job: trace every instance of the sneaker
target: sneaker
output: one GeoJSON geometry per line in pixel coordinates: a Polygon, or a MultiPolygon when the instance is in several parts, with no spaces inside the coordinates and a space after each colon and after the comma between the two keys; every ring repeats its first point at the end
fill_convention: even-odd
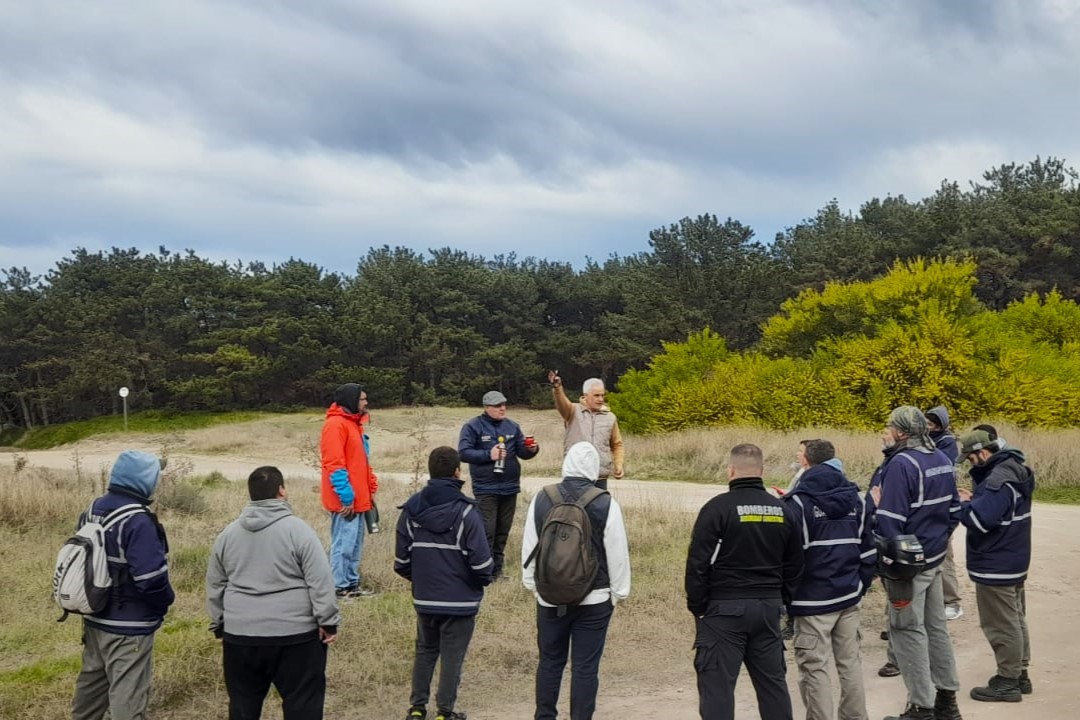
{"type": "Polygon", "coordinates": [[[350,590],[351,597],[369,597],[376,596],[378,593],[374,590],[367,588],[357,586],[350,590]]]}
{"type": "Polygon", "coordinates": [[[964,614],[962,607],[957,605],[953,606],[946,606],[945,613],[946,620],[951,621],[961,618],[964,614]]]}
{"type": "Polygon", "coordinates": [[[443,711],[439,711],[434,720],[467,720],[467,716],[465,712],[443,711]]]}
{"type": "Polygon", "coordinates": [[[900,716],[886,716],[883,720],[935,720],[934,715],[934,710],[931,708],[924,708],[914,705],[909,705],[900,716]]]}
{"type": "Polygon", "coordinates": [[[406,716],[406,720],[425,720],[427,715],[426,707],[421,706],[411,706],[406,716]]]}
{"type": "Polygon", "coordinates": [[[1023,670],[1019,678],[1018,682],[1020,689],[1022,695],[1029,695],[1033,693],[1033,685],[1028,674],[1028,670],[1023,670]]]}
{"type": "Polygon", "coordinates": [[[335,597],[340,600],[349,599],[353,596],[350,595],[350,588],[335,588],[335,597]]]}
{"type": "Polygon", "coordinates": [[[986,702],[1019,702],[1023,699],[1018,679],[1011,679],[996,675],[990,678],[987,686],[973,688],[970,692],[970,697],[975,700],[986,702]]]}
{"type": "Polygon", "coordinates": [[[357,586],[354,586],[346,588],[339,588],[335,590],[335,596],[339,599],[343,599],[347,600],[362,597],[369,597],[377,594],[375,591],[357,586]]]}
{"type": "Polygon", "coordinates": [[[882,677],[894,677],[900,675],[901,672],[897,665],[887,662],[878,670],[878,675],[882,677]]]}

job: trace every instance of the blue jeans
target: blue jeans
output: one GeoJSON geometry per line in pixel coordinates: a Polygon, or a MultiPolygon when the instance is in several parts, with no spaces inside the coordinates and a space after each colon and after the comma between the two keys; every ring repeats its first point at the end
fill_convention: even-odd
{"type": "Polygon", "coordinates": [[[358,513],[350,520],[344,520],[340,514],[334,513],[331,517],[331,540],[329,559],[336,589],[356,588],[360,582],[359,566],[362,554],[366,527],[363,513],[358,513]]]}

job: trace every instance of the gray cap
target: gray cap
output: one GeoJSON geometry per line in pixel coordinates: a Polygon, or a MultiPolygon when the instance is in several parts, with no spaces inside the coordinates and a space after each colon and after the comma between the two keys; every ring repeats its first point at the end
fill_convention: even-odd
{"type": "Polygon", "coordinates": [[[482,404],[485,406],[496,406],[507,402],[506,396],[502,393],[496,390],[486,392],[482,399],[482,404]]]}

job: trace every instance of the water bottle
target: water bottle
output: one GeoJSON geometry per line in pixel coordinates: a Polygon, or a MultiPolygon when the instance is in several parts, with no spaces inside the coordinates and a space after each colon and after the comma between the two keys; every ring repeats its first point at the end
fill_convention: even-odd
{"type": "Polygon", "coordinates": [[[374,500],[372,499],[372,509],[364,513],[365,523],[369,534],[376,534],[380,532],[379,519],[379,512],[374,500]]]}
{"type": "MultiPolygon", "coordinates": [[[[501,456],[500,459],[495,462],[494,473],[498,474],[502,474],[504,471],[505,459],[501,456]]],[[[505,439],[503,436],[499,436],[499,441],[497,446],[501,451],[505,451],[505,439]]]]}

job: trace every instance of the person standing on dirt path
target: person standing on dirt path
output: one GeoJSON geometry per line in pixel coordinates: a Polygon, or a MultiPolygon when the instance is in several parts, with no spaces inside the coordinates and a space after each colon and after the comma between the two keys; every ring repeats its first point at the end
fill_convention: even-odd
{"type": "Polygon", "coordinates": [[[484,394],[482,401],[484,412],[465,423],[460,432],[458,450],[462,461],[469,464],[473,492],[483,518],[488,541],[494,560],[493,576],[496,580],[503,579],[504,551],[513,523],[520,486],[521,470],[520,460],[531,460],[541,450],[533,437],[524,435],[519,425],[507,417],[507,397],[499,391],[493,390],[484,394]]]}
{"type": "Polygon", "coordinates": [[[797,486],[784,496],[784,501],[793,512],[801,534],[805,556],[804,574],[787,608],[790,616],[795,616],[794,651],[799,673],[799,687],[808,720],[868,720],[859,645],[860,604],[874,577],[877,555],[866,504],[858,487],[830,462],[835,460],[835,449],[830,441],[817,439],[805,441],[803,454],[808,465],[797,486]],[[831,659],[836,668],[840,684],[839,714],[835,714],[828,668],[831,659]]]}
{"type": "Polygon", "coordinates": [[[616,416],[605,403],[606,391],[603,381],[598,378],[590,378],[584,382],[579,403],[573,403],[567,398],[557,371],[549,371],[548,379],[552,386],[555,405],[564,422],[564,452],[568,452],[575,443],[582,441],[589,442],[597,449],[600,459],[600,472],[596,486],[607,491],[608,478],[621,479],[624,475],[624,456],[623,441],[616,416]]]}
{"type": "MultiPolygon", "coordinates": [[[[950,425],[950,418],[946,406],[938,405],[925,412],[929,434],[936,447],[952,460],[955,466],[959,461],[959,447],[950,425]]],[[[945,559],[942,564],[943,595],[946,608],[946,621],[961,619],[963,612],[951,538],[950,538],[945,559]]]]}
{"type": "Polygon", "coordinates": [[[320,442],[321,466],[321,499],[323,506],[331,515],[331,539],[329,559],[338,598],[346,599],[374,595],[374,591],[361,586],[360,566],[366,529],[363,514],[372,509],[374,496],[378,488],[377,477],[370,467],[363,440],[362,417],[366,411],[368,397],[360,384],[346,383],[336,389],[333,402],[327,411],[320,442]]]}
{"type": "Polygon", "coordinates": [[[105,608],[96,614],[84,616],[82,663],[72,703],[72,720],[100,720],[109,712],[113,720],[134,720],[145,718],[151,692],[154,637],[175,597],[169,578],[168,544],[164,529],[149,508],[160,480],[161,466],[157,456],[144,452],[130,450],[121,453],[112,466],[107,493],[93,501],[78,523],[81,527],[91,516],[99,522],[114,511],[135,506],[142,509],[105,531],[105,544],[110,574],[116,583],[105,608]]]}
{"type": "Polygon", "coordinates": [[[570,720],[591,720],[595,711],[599,682],[599,669],[608,630],[616,604],[628,598],[631,588],[631,570],[627,534],[620,505],[610,494],[595,487],[599,471],[599,454],[589,442],[579,442],[570,448],[563,461],[561,482],[547,487],[533,497],[526,517],[521,552],[524,588],[534,592],[536,600],[538,663],[536,674],[534,720],[555,720],[561,683],[568,656],[571,664],[570,720]],[[573,555],[579,557],[583,542],[587,542],[595,574],[591,583],[586,583],[587,573],[566,573],[582,579],[579,590],[585,594],[577,603],[558,605],[569,600],[552,595],[565,587],[562,583],[553,590],[546,585],[548,570],[561,580],[562,562],[544,563],[548,552],[554,557],[560,553],[551,546],[552,538],[578,538],[573,555]],[[549,517],[566,509],[566,502],[582,507],[588,520],[576,526],[591,531],[588,538],[563,531],[551,532],[557,525],[545,523],[549,517]]]}
{"type": "Polygon", "coordinates": [[[396,527],[394,572],[411,582],[417,629],[410,698],[407,720],[425,720],[435,666],[441,664],[436,699],[436,720],[465,720],[466,714],[455,710],[462,669],[486,587],[492,582],[493,563],[483,521],[477,509],[477,502],[463,494],[459,453],[454,448],[444,446],[433,449],[428,458],[429,479],[426,486],[402,504],[396,527]]]}
{"type": "Polygon", "coordinates": [[[740,444],[731,450],[728,468],[729,491],[715,496],[702,507],[694,524],[686,563],[685,580],[687,606],[695,619],[695,665],[699,698],[699,710],[702,720],[733,720],[735,711],[734,690],[741,665],[745,664],[756,692],[760,717],[766,720],[792,720],[793,712],[787,685],[780,617],[781,606],[790,602],[805,565],[802,537],[794,516],[785,503],[765,490],[763,482],[763,455],[758,445],[740,444]]]}
{"type": "Polygon", "coordinates": [[[901,406],[892,411],[882,434],[884,460],[874,474],[869,495],[874,508],[875,532],[887,541],[906,535],[915,535],[922,547],[926,563],[911,580],[888,582],[889,641],[907,690],[907,705],[902,714],[886,720],[961,720],[955,696],[959,686],[952,642],[946,624],[940,568],[952,533],[959,520],[960,503],[952,460],[934,446],[924,414],[914,406],[901,406]]]}
{"type": "Polygon", "coordinates": [[[961,490],[961,521],[967,529],[967,570],[976,587],[976,597],[981,627],[994,652],[997,669],[987,686],[973,688],[969,694],[974,700],[990,702],[1017,702],[1034,690],[1028,673],[1031,651],[1026,616],[1025,582],[1031,560],[1032,497],[1035,486],[1034,474],[1020,451],[1014,448],[1002,449],[987,430],[975,430],[964,435],[961,441],[961,453],[971,464],[973,491],[961,490]]]}
{"type": "Polygon", "coordinates": [[[222,642],[223,671],[229,699],[229,717],[237,719],[259,718],[271,683],[280,693],[285,720],[319,720],[323,717],[326,683],[327,647],[336,640],[340,618],[331,569],[317,534],[305,521],[293,514],[280,469],[262,465],[248,476],[249,501],[238,517],[219,534],[214,543],[206,573],[206,604],[211,630],[222,642]]]}

